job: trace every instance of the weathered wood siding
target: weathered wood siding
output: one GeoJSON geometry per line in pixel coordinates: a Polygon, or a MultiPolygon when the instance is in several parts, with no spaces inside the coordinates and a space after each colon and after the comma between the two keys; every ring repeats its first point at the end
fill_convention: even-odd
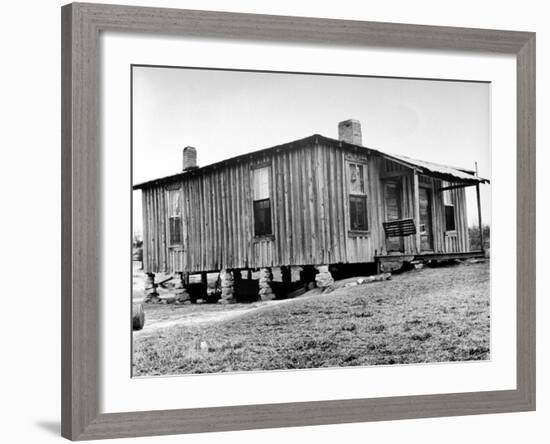
{"type": "MultiPolygon", "coordinates": [[[[466,252],[470,250],[467,213],[466,198],[465,188],[460,188],[458,189],[450,190],[451,200],[455,207],[455,218],[456,228],[455,232],[445,232],[443,225],[440,230],[440,236],[443,235],[443,241],[440,240],[440,244],[443,252],[466,252]]],[[[442,199],[440,198],[438,202],[440,203],[442,207],[439,211],[442,219],[443,224],[445,219],[442,199]]]]}
{"type": "MultiPolygon", "coordinates": [[[[142,190],[144,227],[144,267],[147,272],[182,272],[215,271],[224,268],[252,268],[289,265],[352,263],[373,262],[377,254],[384,254],[385,250],[383,189],[380,173],[397,167],[376,155],[367,156],[359,150],[345,150],[337,146],[320,144],[299,146],[276,150],[219,167],[187,174],[177,183],[147,187],[142,190]],[[364,161],[367,166],[368,231],[350,232],[348,176],[347,162],[364,161]],[[260,238],[254,237],[252,174],[254,167],[270,166],[272,227],[273,235],[260,238]],[[179,186],[182,198],[183,245],[179,247],[170,246],[168,240],[167,191],[179,186]]],[[[467,228],[463,188],[452,192],[456,203],[457,223],[456,240],[440,232],[444,222],[443,196],[435,192],[433,208],[434,246],[437,252],[456,251],[467,251],[467,228]]],[[[413,217],[412,176],[401,176],[403,191],[403,217],[413,217]]],[[[406,253],[414,253],[414,237],[405,238],[404,247],[406,253]]],[[[429,178],[433,186],[439,187],[440,183],[429,178]]]]}

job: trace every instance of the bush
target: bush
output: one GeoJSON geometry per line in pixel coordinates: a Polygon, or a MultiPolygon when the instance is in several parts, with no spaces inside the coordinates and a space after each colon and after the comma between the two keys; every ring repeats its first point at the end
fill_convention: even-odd
{"type": "MultiPolygon", "coordinates": [[[[481,250],[480,232],[479,227],[475,226],[476,227],[468,227],[469,235],[470,250],[474,251],[477,250],[481,250]]],[[[490,225],[484,225],[483,228],[483,248],[487,251],[490,247],[490,225]]]]}

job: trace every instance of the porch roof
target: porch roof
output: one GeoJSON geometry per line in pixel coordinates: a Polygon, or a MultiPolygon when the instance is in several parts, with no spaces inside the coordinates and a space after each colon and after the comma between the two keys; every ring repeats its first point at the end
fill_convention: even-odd
{"type": "Polygon", "coordinates": [[[476,175],[474,171],[465,169],[448,166],[426,161],[414,159],[407,156],[401,155],[391,154],[380,152],[382,156],[416,170],[425,175],[432,176],[451,182],[482,183],[489,183],[489,180],[476,175]]]}

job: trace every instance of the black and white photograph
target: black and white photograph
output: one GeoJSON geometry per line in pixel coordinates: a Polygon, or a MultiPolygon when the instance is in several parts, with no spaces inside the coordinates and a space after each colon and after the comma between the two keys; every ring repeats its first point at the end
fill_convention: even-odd
{"type": "Polygon", "coordinates": [[[2,442],[13,444],[116,440],[129,444],[328,444],[370,441],[388,444],[537,444],[546,442],[550,417],[549,342],[550,281],[545,280],[550,178],[549,124],[550,23],[544,2],[463,1],[452,5],[432,0],[373,2],[342,0],[337,2],[224,0],[84,0],[6,2],[3,10],[2,131],[2,278],[2,442]]]}
{"type": "Polygon", "coordinates": [[[132,205],[132,376],[137,377],[212,373],[269,371],[387,365],[426,365],[491,359],[491,305],[490,282],[491,232],[491,86],[489,82],[213,69],[209,68],[135,65],[131,67],[132,205]]]}

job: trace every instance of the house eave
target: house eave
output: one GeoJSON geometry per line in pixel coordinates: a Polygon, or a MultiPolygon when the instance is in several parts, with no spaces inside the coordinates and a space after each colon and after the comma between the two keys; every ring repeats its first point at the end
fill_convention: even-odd
{"type": "Polygon", "coordinates": [[[352,144],[339,140],[326,137],[318,134],[314,134],[305,138],[243,154],[211,164],[188,171],[175,174],[151,180],[134,185],[133,190],[143,189],[193,177],[200,174],[244,161],[248,159],[253,159],[261,157],[272,152],[277,152],[284,149],[295,149],[311,143],[317,144],[321,142],[329,145],[356,150],[364,150],[368,153],[373,153],[415,170],[421,174],[452,182],[465,183],[489,183],[489,180],[475,175],[473,171],[465,169],[451,167],[414,159],[404,156],[391,154],[368,147],[352,144]]]}

